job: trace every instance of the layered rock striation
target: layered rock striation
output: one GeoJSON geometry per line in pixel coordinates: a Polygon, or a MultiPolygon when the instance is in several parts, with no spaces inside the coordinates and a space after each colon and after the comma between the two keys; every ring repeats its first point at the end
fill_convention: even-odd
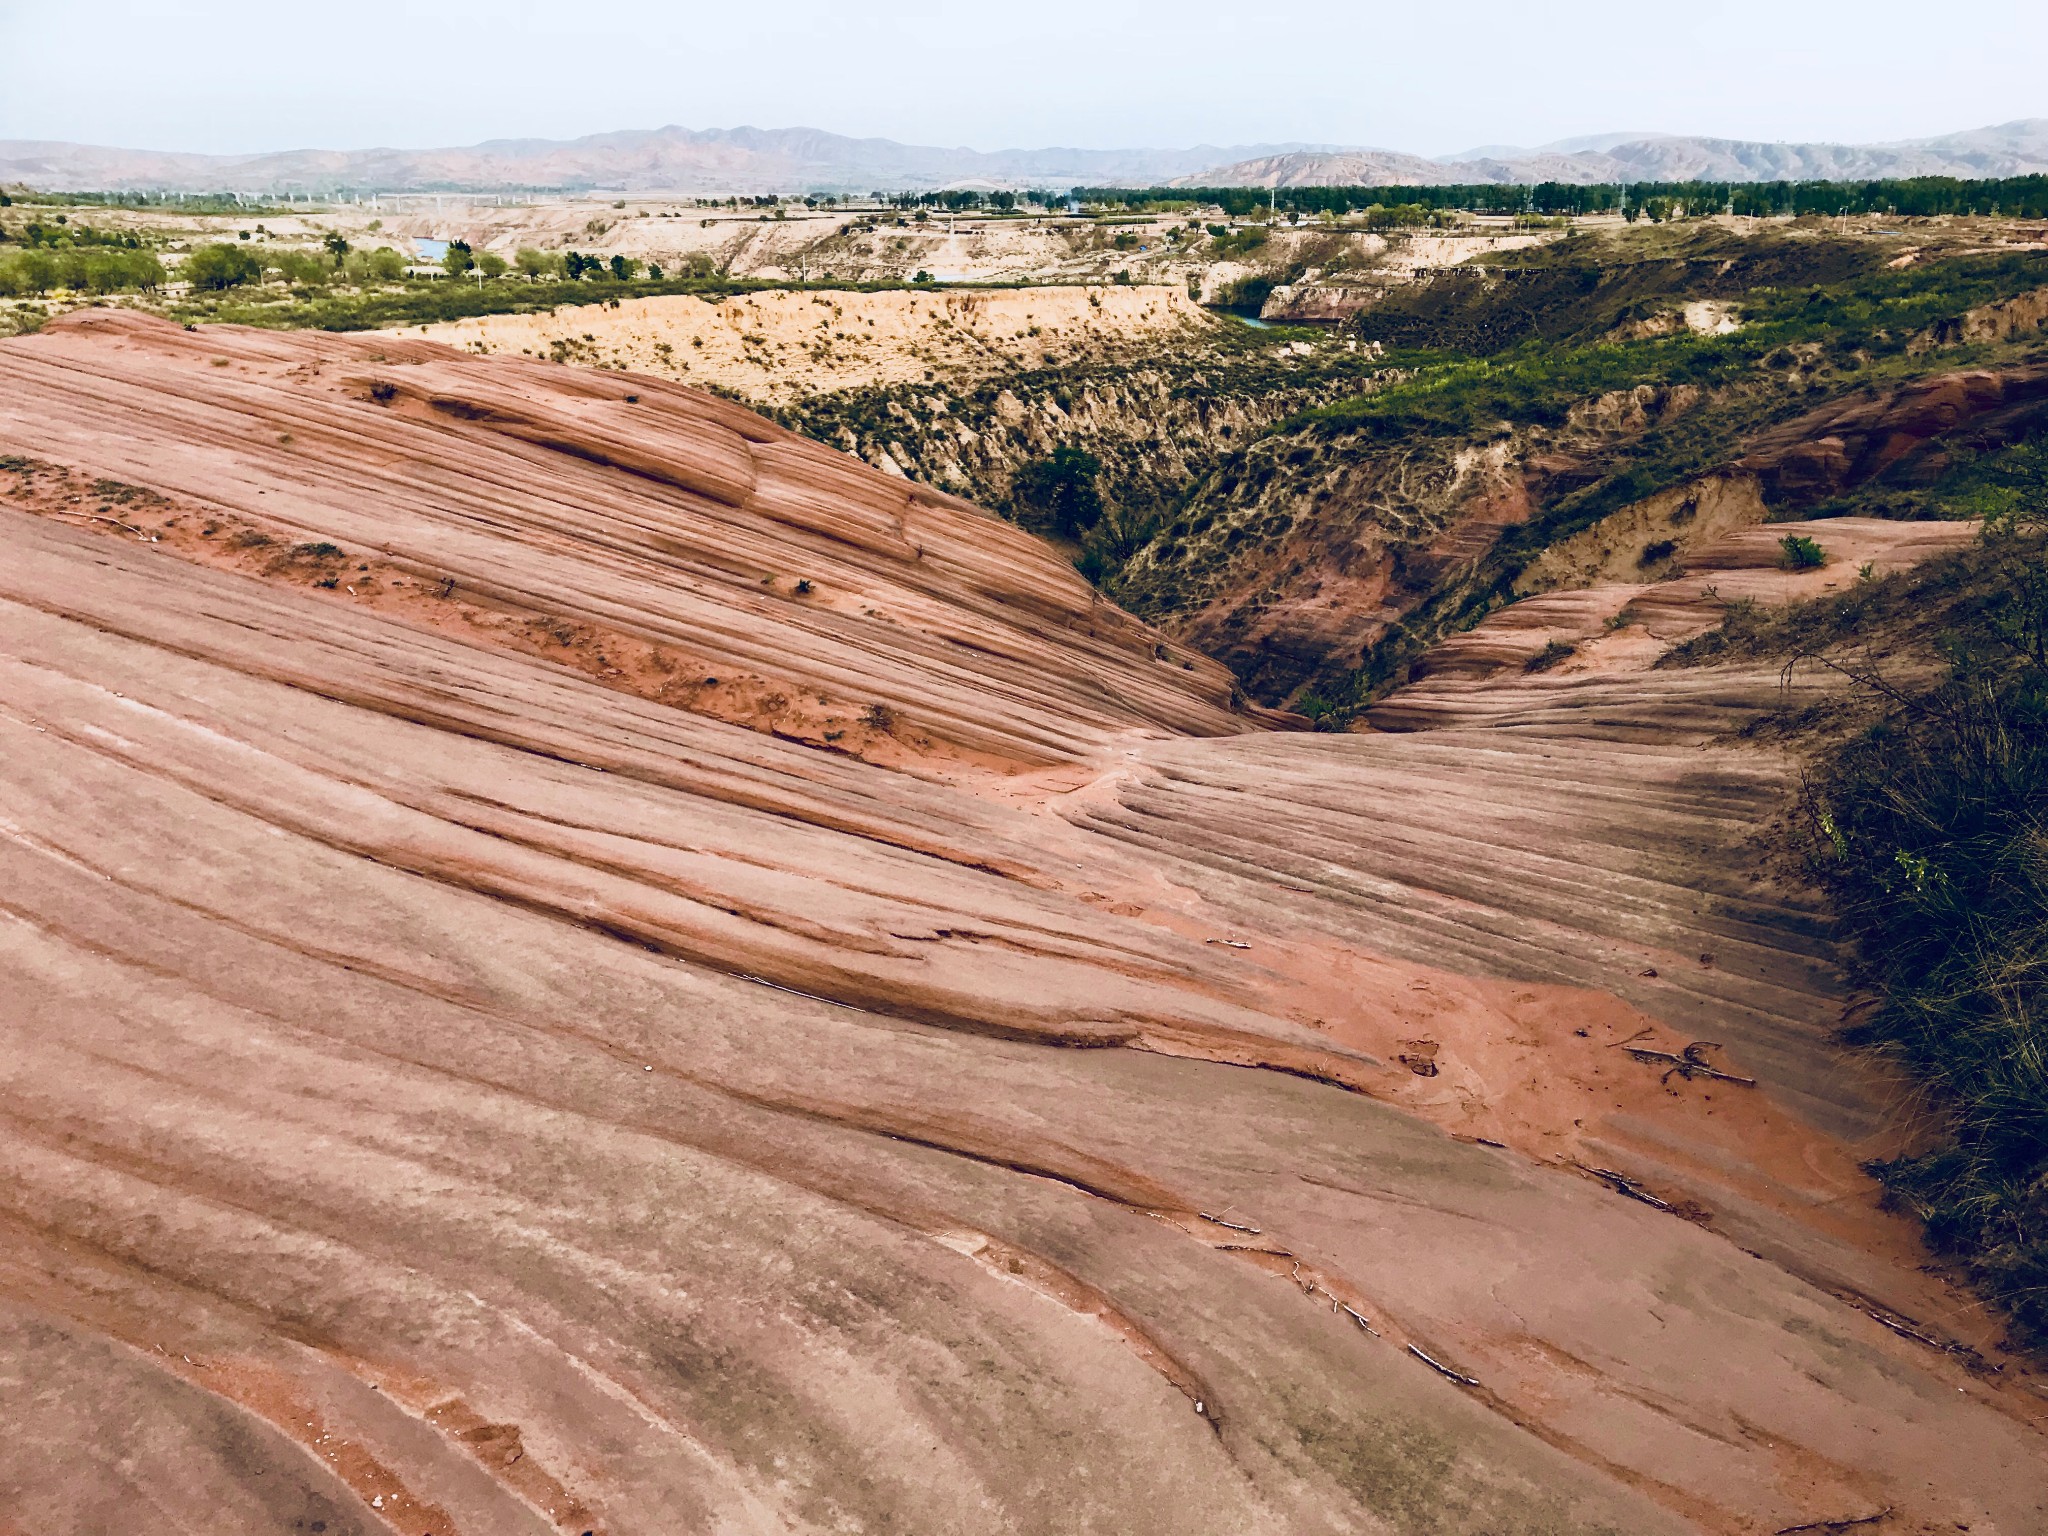
{"type": "Polygon", "coordinates": [[[276,1532],[1060,1531],[1742,1532],[1890,1512],[1900,1529],[2029,1530],[2048,1507],[2032,1380],[1877,1203],[1856,1159],[1886,1125],[1881,1093],[1832,1058],[1841,988],[1822,914],[1729,852],[1784,796],[1786,764],[1714,737],[1772,685],[1733,671],[1648,727],[1665,673],[1543,678],[1573,725],[1467,717],[1399,735],[1320,737],[1253,729],[1219,670],[1093,597],[1051,552],[974,509],[887,478],[685,389],[392,342],[181,329],[101,315],[0,345],[0,1416],[6,1519],[33,1531],[276,1532]],[[1713,1029],[1714,1063],[1757,1086],[1672,1074],[1629,1048],[1678,1051],[1713,1029]]]}

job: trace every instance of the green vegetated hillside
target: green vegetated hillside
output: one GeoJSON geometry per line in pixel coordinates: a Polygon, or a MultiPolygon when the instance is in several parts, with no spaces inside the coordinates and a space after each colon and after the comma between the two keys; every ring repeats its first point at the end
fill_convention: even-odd
{"type": "Polygon", "coordinates": [[[1947,457],[2032,432],[2041,384],[2029,364],[2048,361],[2048,260],[2039,253],[1930,255],[1900,263],[1897,247],[1809,235],[1648,232],[1582,237],[1502,257],[1396,294],[1355,321],[1400,373],[1367,393],[1300,412],[1230,450],[1105,584],[1131,607],[1225,659],[1264,703],[1303,705],[1339,723],[1401,680],[1421,648],[1521,593],[1603,579],[1636,579],[1738,521],[1856,508],[1910,515],[1916,491],[1947,457]],[[1931,380],[1988,369],[1997,385],[1930,398],[1931,380]],[[1834,459],[1814,446],[1847,430],[1864,447],[1834,459]],[[1893,445],[1880,454],[1865,441],[1876,431],[1893,445]]]}

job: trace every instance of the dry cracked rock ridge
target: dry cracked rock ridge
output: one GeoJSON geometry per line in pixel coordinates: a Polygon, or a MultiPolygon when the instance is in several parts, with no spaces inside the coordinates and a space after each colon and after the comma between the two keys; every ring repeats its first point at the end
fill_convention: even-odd
{"type": "Polygon", "coordinates": [[[1885,1093],[1830,1045],[1843,995],[1822,914],[1736,856],[1743,832],[1783,802],[1789,766],[1719,738],[1775,694],[1775,674],[1612,667],[1447,669],[1391,733],[1312,737],[1231,710],[1228,675],[1097,599],[1051,551],[972,507],[889,478],[680,386],[385,339],[202,330],[94,311],[0,345],[0,1223],[0,1520],[36,1533],[301,1531],[1754,1532],[1866,1518],[1886,1532],[2048,1528],[2040,1396],[1968,1298],[1931,1275],[1858,1166],[1886,1133],[1885,1093]]]}

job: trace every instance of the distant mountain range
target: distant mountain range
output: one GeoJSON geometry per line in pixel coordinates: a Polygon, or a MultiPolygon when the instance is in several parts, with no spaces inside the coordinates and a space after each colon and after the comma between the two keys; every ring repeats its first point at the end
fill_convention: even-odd
{"type": "Polygon", "coordinates": [[[1527,150],[1509,146],[1487,146],[1437,160],[1385,150],[1292,151],[1253,158],[1177,179],[1177,185],[1284,187],[1340,185],[1371,186],[1429,185],[1450,182],[1524,183],[1554,181],[1581,184],[1648,181],[1860,180],[1920,176],[1995,177],[2048,173],[2048,118],[2034,118],[1932,138],[1873,145],[1771,142],[1668,135],[1594,135],[1527,150]]]}
{"type": "Polygon", "coordinates": [[[0,182],[50,190],[288,193],[607,191],[700,193],[845,192],[956,187],[1425,185],[1452,182],[1841,179],[1934,175],[1981,177],[2048,173],[2048,117],[1887,145],[1783,143],[1650,134],[1595,134],[1532,149],[1492,145],[1437,159],[1384,150],[1293,144],[1122,150],[1052,149],[980,151],[851,138],[808,128],[693,130],[678,127],[599,134],[569,141],[498,140],[468,147],[424,150],[294,151],[218,156],[26,141],[0,141],[0,182]]]}
{"type": "Polygon", "coordinates": [[[673,127],[606,133],[568,141],[496,140],[469,147],[421,150],[297,151],[221,156],[113,149],[62,143],[0,141],[0,181],[49,190],[283,193],[604,190],[751,194],[985,187],[1157,184],[1231,162],[1269,159],[1328,148],[1300,143],[1176,149],[1095,150],[1064,148],[994,151],[905,145],[884,139],[856,139],[809,128],[700,130],[673,127]]]}

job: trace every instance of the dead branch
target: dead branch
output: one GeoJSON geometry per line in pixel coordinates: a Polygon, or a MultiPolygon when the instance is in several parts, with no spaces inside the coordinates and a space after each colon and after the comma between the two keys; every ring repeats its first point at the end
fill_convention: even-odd
{"type": "Polygon", "coordinates": [[[1880,1311],[1866,1308],[1866,1314],[1893,1332],[1933,1348],[1947,1352],[1952,1347],[1880,1311]]]}
{"type": "Polygon", "coordinates": [[[1596,1167],[1574,1162],[1575,1166],[1607,1183],[1617,1192],[1661,1211],[1672,1212],[1674,1208],[1670,1203],[1651,1193],[1626,1175],[1614,1170],[1596,1167]]]}
{"type": "Polygon", "coordinates": [[[1957,1358],[1969,1369],[1976,1373],[2002,1373],[2003,1367],[1986,1361],[1976,1349],[1960,1341],[1944,1340],[1921,1331],[1902,1320],[1876,1308],[1865,1306],[1858,1309],[1896,1334],[1957,1358]]]}
{"type": "Polygon", "coordinates": [[[1662,1080],[1667,1081],[1674,1073],[1690,1080],[1696,1076],[1753,1087],[1757,1085],[1756,1079],[1727,1072],[1714,1067],[1706,1061],[1704,1053],[1708,1050],[1720,1048],[1718,1042],[1694,1041],[1676,1054],[1648,1047],[1630,1045],[1626,1047],[1630,1055],[1642,1061],[1668,1064],[1662,1080]]]}
{"type": "Polygon", "coordinates": [[[1892,1512],[1892,1508],[1888,1506],[1873,1513],[1866,1515],[1816,1521],[1780,1528],[1775,1536],[1796,1536],[1800,1533],[1823,1532],[1837,1532],[1860,1526],[1874,1524],[1888,1518],[1892,1512]]]}
{"type": "MultiPolygon", "coordinates": [[[[850,1011],[865,1012],[869,1011],[841,1000],[803,991],[774,982],[760,976],[749,973],[735,973],[743,980],[791,995],[840,1007],[850,1011]]],[[[599,768],[595,771],[605,771],[599,768]]]]}
{"type": "Polygon", "coordinates": [[[1333,1305],[1349,1315],[1369,1336],[1380,1337],[1377,1332],[1363,1315],[1349,1305],[1333,1299],[1333,1305]]]}
{"type": "Polygon", "coordinates": [[[1480,1383],[1475,1379],[1456,1371],[1433,1358],[1412,1343],[1406,1346],[1408,1351],[1443,1376],[1457,1384],[1469,1387],[1479,1387],[1480,1383]]]}

